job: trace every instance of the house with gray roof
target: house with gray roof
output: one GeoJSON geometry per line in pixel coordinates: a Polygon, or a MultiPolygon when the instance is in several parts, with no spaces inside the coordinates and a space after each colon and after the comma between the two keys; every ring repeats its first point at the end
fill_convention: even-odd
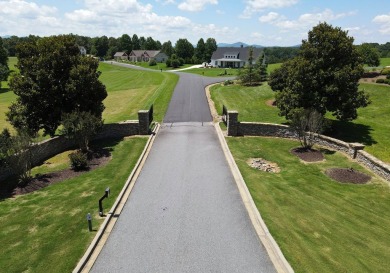
{"type": "Polygon", "coordinates": [[[168,56],[164,53],[159,50],[132,50],[130,54],[129,55],[129,60],[133,62],[148,62],[153,59],[157,62],[159,63],[164,62],[168,59],[168,56]]]}
{"type": "MultiPolygon", "coordinates": [[[[218,47],[216,51],[213,54],[211,58],[211,65],[215,67],[230,68],[239,68],[243,67],[247,64],[248,60],[249,52],[249,47],[244,47],[218,47]]],[[[260,48],[253,48],[253,60],[254,58],[253,64],[255,63],[259,56],[264,50],[260,48]]]]}
{"type": "Polygon", "coordinates": [[[114,56],[114,59],[117,60],[128,60],[128,56],[126,52],[116,52],[114,56]]]}

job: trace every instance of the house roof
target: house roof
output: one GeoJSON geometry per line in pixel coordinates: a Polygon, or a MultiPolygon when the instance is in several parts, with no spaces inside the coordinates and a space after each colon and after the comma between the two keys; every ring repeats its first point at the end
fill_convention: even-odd
{"type": "Polygon", "coordinates": [[[132,50],[130,54],[132,56],[140,57],[144,54],[145,50],[132,50]]]}
{"type": "MultiPolygon", "coordinates": [[[[223,59],[225,54],[236,55],[240,60],[244,60],[246,61],[248,59],[249,47],[238,47],[240,48],[234,47],[218,47],[217,49],[212,55],[211,59],[215,60],[219,59],[223,59]]],[[[253,48],[253,55],[254,59],[258,58],[261,52],[263,52],[263,49],[259,48],[253,48]]]]}
{"type": "Polygon", "coordinates": [[[127,56],[126,52],[116,52],[114,56],[114,57],[118,57],[127,56]]]}

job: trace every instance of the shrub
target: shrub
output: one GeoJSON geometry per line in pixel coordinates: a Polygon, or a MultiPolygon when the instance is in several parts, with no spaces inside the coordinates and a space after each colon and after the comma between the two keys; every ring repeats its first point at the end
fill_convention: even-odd
{"type": "Polygon", "coordinates": [[[234,83],[233,82],[232,80],[225,80],[224,82],[224,86],[230,85],[234,83]]]}
{"type": "Polygon", "coordinates": [[[385,79],[380,78],[382,79],[378,79],[377,78],[376,83],[385,83],[385,79]]]}
{"type": "Polygon", "coordinates": [[[180,65],[180,61],[177,59],[173,59],[171,62],[171,66],[174,68],[178,68],[180,65]]]}
{"type": "Polygon", "coordinates": [[[182,58],[177,59],[179,60],[180,66],[184,65],[185,64],[185,60],[182,58]]]}
{"type": "Polygon", "coordinates": [[[384,68],[383,70],[382,68],[381,74],[384,75],[389,75],[390,73],[390,68],[384,68]]]}
{"type": "Polygon", "coordinates": [[[88,161],[87,154],[80,151],[79,151],[69,154],[70,163],[71,167],[74,171],[80,171],[88,169],[88,161]]]}
{"type": "Polygon", "coordinates": [[[157,62],[153,59],[151,59],[148,64],[149,66],[153,66],[157,65],[157,62]]]}
{"type": "Polygon", "coordinates": [[[166,65],[167,67],[171,67],[171,60],[169,59],[166,60],[166,65]]]}

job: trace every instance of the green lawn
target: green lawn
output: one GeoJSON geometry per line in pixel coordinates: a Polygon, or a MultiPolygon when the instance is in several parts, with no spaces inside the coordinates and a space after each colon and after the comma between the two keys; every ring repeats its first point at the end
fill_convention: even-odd
{"type": "Polygon", "coordinates": [[[100,79],[106,86],[108,93],[108,97],[103,101],[106,108],[103,114],[104,123],[110,123],[133,119],[138,119],[138,110],[147,109],[154,103],[154,119],[161,122],[166,111],[175,86],[178,80],[178,76],[174,74],[149,71],[143,71],[107,64],[109,63],[101,63],[99,69],[102,73],[100,79]]]}
{"type": "Polygon", "coordinates": [[[14,198],[5,199],[0,202],[0,243],[1,247],[0,272],[71,272],[86,250],[104,219],[98,216],[98,201],[104,193],[105,188],[110,186],[111,196],[103,201],[105,212],[110,209],[134,166],[148,139],[144,137],[134,137],[118,142],[100,142],[101,146],[112,149],[112,159],[107,165],[72,179],[52,185],[36,192],[14,198]],[[89,232],[86,219],[86,213],[91,213],[93,217],[93,224],[94,232],[89,232]]]}
{"type": "Polygon", "coordinates": [[[329,152],[325,154],[326,162],[305,164],[289,152],[292,148],[299,146],[298,142],[290,140],[254,137],[236,138],[227,138],[228,144],[232,152],[254,200],[271,233],[281,248],[284,254],[296,272],[388,272],[390,265],[390,238],[388,228],[390,224],[390,186],[376,177],[367,185],[342,184],[330,179],[323,173],[326,168],[337,167],[350,167],[368,173],[365,169],[348,159],[342,154],[329,152]],[[246,160],[252,157],[260,157],[278,164],[281,169],[279,174],[268,173],[253,169],[247,165],[246,160]]]}
{"type": "MultiPolygon", "coordinates": [[[[370,96],[372,103],[367,107],[358,110],[358,118],[352,122],[343,122],[335,121],[333,131],[326,134],[348,142],[359,142],[366,145],[365,150],[383,161],[390,163],[390,123],[386,122],[390,115],[390,106],[388,103],[390,100],[390,86],[363,83],[359,87],[365,90],[370,96]]],[[[217,85],[212,88],[211,95],[219,113],[222,113],[222,105],[225,104],[229,110],[235,110],[239,111],[239,120],[251,122],[257,121],[262,122],[283,123],[287,121],[278,115],[278,109],[267,105],[267,101],[274,98],[274,93],[267,84],[257,87],[243,87],[238,85],[226,86],[217,85]]]]}
{"type": "Polygon", "coordinates": [[[178,68],[167,67],[166,64],[167,63],[157,63],[157,64],[153,66],[149,66],[149,63],[147,62],[137,62],[123,61],[123,63],[126,63],[131,64],[145,68],[156,70],[160,70],[162,69],[164,71],[168,70],[173,70],[185,68],[193,66],[195,64],[185,64],[181,66],[178,68]]]}
{"type": "Polygon", "coordinates": [[[390,58],[380,58],[380,66],[390,66],[390,58]]]}
{"type": "Polygon", "coordinates": [[[192,68],[194,69],[190,69],[182,71],[183,72],[196,74],[209,77],[218,77],[225,76],[229,77],[236,76],[238,72],[238,69],[222,68],[192,68]]]}
{"type": "MultiPolygon", "coordinates": [[[[5,128],[11,129],[13,127],[6,121],[6,117],[5,114],[8,110],[8,106],[16,99],[16,95],[8,89],[8,81],[2,81],[1,83],[0,96],[0,131],[2,131],[4,127],[5,128]]],[[[8,64],[11,71],[11,74],[18,70],[15,66],[17,62],[17,58],[15,57],[10,57],[8,61],[8,64]]]]}
{"type": "Polygon", "coordinates": [[[211,88],[211,98],[215,103],[218,113],[222,113],[222,105],[226,106],[228,110],[237,110],[239,113],[239,121],[254,121],[274,123],[282,123],[287,121],[282,117],[278,116],[278,108],[269,106],[267,102],[274,99],[274,93],[266,83],[262,85],[257,87],[246,87],[239,85],[228,85],[230,86],[216,85],[211,88]]]}

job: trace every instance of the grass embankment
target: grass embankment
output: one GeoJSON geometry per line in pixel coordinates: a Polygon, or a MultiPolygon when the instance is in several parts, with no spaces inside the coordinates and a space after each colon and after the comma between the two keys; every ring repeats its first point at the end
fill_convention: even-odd
{"type": "Polygon", "coordinates": [[[337,167],[350,167],[367,173],[369,172],[339,153],[325,152],[326,162],[305,164],[289,152],[292,148],[299,146],[298,142],[290,140],[254,137],[249,138],[227,138],[229,146],[254,200],[271,233],[281,248],[284,254],[296,272],[387,272],[390,267],[390,237],[387,232],[390,224],[390,190],[389,185],[376,178],[366,185],[341,184],[330,179],[323,173],[326,168],[337,167]],[[281,169],[279,174],[266,173],[249,167],[246,163],[246,159],[260,157],[278,164],[281,169]]]}
{"type": "Polygon", "coordinates": [[[154,103],[154,119],[161,122],[166,111],[175,86],[178,80],[178,76],[171,73],[165,73],[149,71],[143,71],[112,65],[105,63],[101,63],[99,69],[102,73],[100,79],[106,86],[108,93],[108,97],[103,101],[106,108],[102,115],[106,123],[110,123],[133,119],[138,119],[138,110],[148,110],[150,105],[154,103]]]}
{"type": "Polygon", "coordinates": [[[185,64],[177,68],[169,67],[167,67],[165,62],[163,63],[157,63],[156,65],[152,66],[150,66],[148,62],[138,62],[122,61],[122,63],[132,64],[133,65],[154,70],[159,70],[168,71],[172,70],[181,69],[193,66],[195,64],[185,64]]]}
{"type": "MultiPolygon", "coordinates": [[[[372,102],[369,106],[358,110],[358,118],[352,122],[343,122],[335,121],[333,130],[329,135],[348,142],[359,142],[366,145],[365,150],[385,162],[390,162],[390,123],[387,121],[390,116],[390,107],[388,103],[390,100],[390,86],[369,84],[361,84],[359,89],[364,89],[369,95],[372,102]]],[[[278,115],[278,108],[267,105],[268,100],[274,99],[274,93],[267,84],[257,87],[243,87],[238,85],[226,86],[217,85],[212,88],[211,94],[219,113],[222,113],[222,104],[226,105],[229,110],[237,110],[239,113],[239,121],[283,123],[286,120],[278,115]]]]}
{"type": "Polygon", "coordinates": [[[85,251],[95,235],[98,228],[104,219],[98,216],[98,200],[104,193],[105,187],[110,187],[111,193],[110,197],[104,200],[105,213],[111,207],[129,175],[145,145],[147,138],[143,137],[135,137],[118,142],[106,142],[101,145],[112,149],[112,159],[107,165],[72,179],[52,185],[36,192],[14,198],[7,199],[0,201],[0,243],[1,247],[0,272],[71,272],[85,251]],[[89,232],[86,217],[86,213],[92,213],[94,232],[89,232]]]}

